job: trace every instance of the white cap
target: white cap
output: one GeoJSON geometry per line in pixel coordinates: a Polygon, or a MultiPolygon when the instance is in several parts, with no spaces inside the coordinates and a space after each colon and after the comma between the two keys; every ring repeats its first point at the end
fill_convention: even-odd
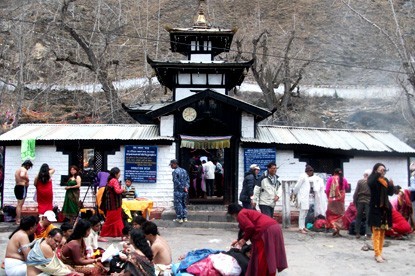
{"type": "Polygon", "coordinates": [[[257,164],[254,164],[250,165],[250,170],[260,170],[260,168],[257,164]]]}
{"type": "Polygon", "coordinates": [[[51,210],[46,211],[42,216],[41,214],[41,217],[45,217],[49,220],[47,221],[53,222],[57,222],[56,216],[54,212],[51,210]]]}

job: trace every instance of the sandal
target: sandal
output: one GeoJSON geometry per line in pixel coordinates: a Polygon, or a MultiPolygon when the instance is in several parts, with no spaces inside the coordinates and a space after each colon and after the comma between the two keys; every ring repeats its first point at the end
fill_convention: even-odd
{"type": "Polygon", "coordinates": [[[303,229],[299,229],[299,233],[305,234],[309,233],[303,229]]]}

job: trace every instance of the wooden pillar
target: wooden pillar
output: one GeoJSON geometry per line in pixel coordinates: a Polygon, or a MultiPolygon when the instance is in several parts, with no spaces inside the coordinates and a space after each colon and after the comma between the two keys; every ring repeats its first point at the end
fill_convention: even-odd
{"type": "Polygon", "coordinates": [[[295,186],[295,181],[282,181],[282,224],[284,228],[289,228],[291,225],[291,208],[290,203],[291,205],[290,197],[294,184],[295,186]]]}

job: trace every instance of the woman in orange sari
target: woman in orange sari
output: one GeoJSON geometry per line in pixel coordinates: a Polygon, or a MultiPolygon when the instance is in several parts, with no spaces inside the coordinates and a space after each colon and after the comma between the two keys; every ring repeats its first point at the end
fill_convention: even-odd
{"type": "Polygon", "coordinates": [[[343,172],[340,168],[336,168],[332,176],[328,179],[325,192],[326,192],[328,199],[328,205],[326,213],[327,228],[334,228],[333,236],[341,236],[339,232],[343,227],[343,223],[342,218],[345,212],[345,192],[349,185],[347,181],[343,176],[343,172]]]}

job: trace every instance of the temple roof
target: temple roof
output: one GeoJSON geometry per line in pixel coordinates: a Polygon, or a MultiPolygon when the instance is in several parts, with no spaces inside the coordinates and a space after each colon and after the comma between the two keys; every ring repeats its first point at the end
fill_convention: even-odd
{"type": "Polygon", "coordinates": [[[185,73],[201,73],[206,74],[210,73],[221,74],[225,74],[225,87],[228,91],[236,86],[240,86],[244,79],[246,74],[253,63],[253,60],[247,62],[237,63],[232,63],[224,62],[226,63],[208,62],[190,62],[186,63],[180,62],[170,62],[154,61],[149,57],[147,57],[147,61],[155,71],[160,84],[167,87],[171,90],[177,87],[176,78],[178,72],[185,73]]]}
{"type": "Polygon", "coordinates": [[[150,104],[127,106],[123,105],[123,108],[136,120],[141,123],[153,121],[153,123],[161,116],[165,116],[173,113],[196,102],[208,98],[216,100],[239,109],[253,115],[256,122],[261,121],[273,114],[268,110],[226,95],[217,92],[206,88],[206,90],[198,92],[193,95],[177,101],[168,103],[156,104],[150,104]]]}

